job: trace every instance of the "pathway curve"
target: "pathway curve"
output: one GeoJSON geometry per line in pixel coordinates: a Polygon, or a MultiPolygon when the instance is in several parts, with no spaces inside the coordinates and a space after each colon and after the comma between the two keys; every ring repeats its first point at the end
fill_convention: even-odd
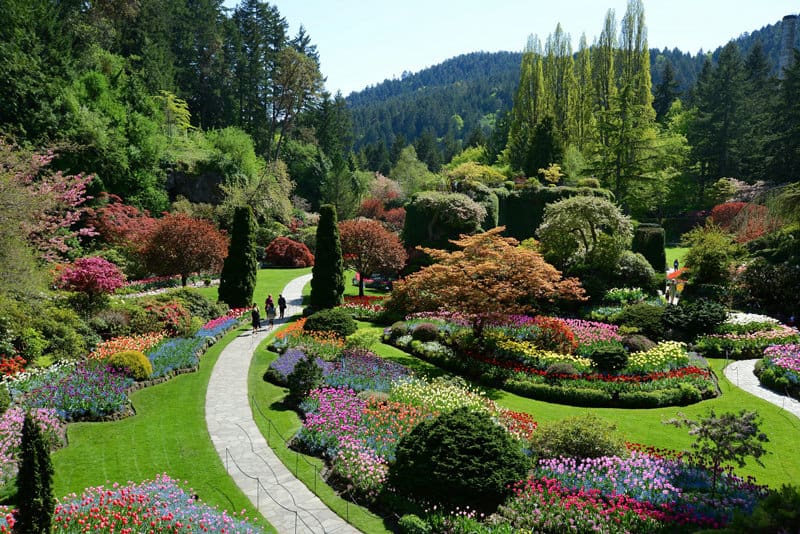
{"type": "MultiPolygon", "coordinates": [[[[205,407],[207,428],[217,451],[232,478],[263,516],[275,527],[279,534],[290,533],[340,533],[354,534],[360,532],[329,509],[300,481],[286,468],[269,446],[254,421],[248,397],[248,370],[254,350],[272,329],[265,326],[257,333],[243,332],[223,350],[212,372],[207,390],[205,407]]],[[[310,274],[292,280],[282,292],[287,301],[286,318],[301,312],[302,289],[311,278],[310,274]]],[[[276,327],[287,320],[276,319],[276,327]]]]}
{"type": "Polygon", "coordinates": [[[758,359],[744,360],[734,361],[725,367],[724,372],[727,379],[734,385],[783,409],[797,417],[800,418],[800,401],[787,396],[778,394],[762,386],[754,373],[755,365],[758,359]]]}

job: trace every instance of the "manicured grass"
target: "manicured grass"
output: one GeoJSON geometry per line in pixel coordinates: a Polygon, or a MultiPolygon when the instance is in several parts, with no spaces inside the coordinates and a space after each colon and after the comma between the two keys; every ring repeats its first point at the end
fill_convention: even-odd
{"type": "MultiPolygon", "coordinates": [[[[206,428],[204,408],[206,391],[212,368],[223,348],[245,328],[228,334],[202,357],[199,372],[181,375],[163,384],[138,391],[131,396],[137,415],[115,422],[70,424],[68,431],[69,445],[53,454],[55,473],[55,494],[59,496],[82,491],[85,487],[114,482],[140,481],[164,472],[175,478],[187,480],[204,502],[229,510],[251,509],[252,505],[228,475],[211,442],[206,428]]],[[[261,305],[270,292],[275,298],[289,281],[310,271],[310,269],[259,269],[255,299],[261,305]]],[[[216,300],[217,287],[197,289],[216,300]]],[[[261,526],[273,533],[273,528],[263,521],[261,526]]]]}
{"type": "Polygon", "coordinates": [[[370,512],[339,497],[322,479],[319,473],[324,467],[323,461],[318,458],[298,453],[288,448],[286,441],[291,439],[301,427],[301,422],[296,412],[282,402],[288,390],[264,381],[262,377],[269,363],[275,359],[277,355],[265,349],[269,339],[258,347],[251,362],[248,379],[248,387],[255,420],[261,431],[273,450],[290,471],[317,495],[334,512],[345,519],[361,531],[378,534],[391,532],[384,521],[370,512]]]}
{"type": "MultiPolygon", "coordinates": [[[[99,423],[77,423],[69,425],[68,436],[69,445],[52,455],[55,470],[54,493],[58,496],[81,492],[86,487],[116,482],[123,484],[129,481],[139,482],[164,472],[179,480],[186,480],[204,502],[231,511],[246,509],[254,516],[252,504],[230,478],[214,448],[206,428],[204,408],[206,390],[212,369],[225,345],[248,328],[244,327],[229,333],[202,357],[199,371],[178,376],[165,383],[140,390],[131,395],[137,415],[119,421],[99,423]]],[[[275,531],[263,518],[259,524],[269,532],[275,531]]]]}
{"type": "Polygon", "coordinates": [[[668,247],[665,249],[666,255],[667,265],[669,269],[673,269],[674,260],[677,259],[679,260],[679,266],[683,266],[684,262],[684,258],[689,249],[690,248],[684,247],[668,247]]]}
{"type": "MultiPolygon", "coordinates": [[[[507,408],[532,414],[538,422],[554,421],[590,411],[615,423],[626,440],[674,450],[688,450],[692,442],[687,430],[664,424],[663,421],[676,417],[680,413],[694,420],[706,416],[712,408],[716,413],[729,412],[738,412],[744,409],[756,411],[762,419],[761,429],[771,441],[765,447],[769,452],[762,460],[764,467],[751,460],[745,467],[737,470],[740,475],[755,477],[759,483],[778,488],[782,484],[795,483],[800,477],[800,455],[796,454],[795,448],[800,438],[800,419],[772,404],[735,387],[724,376],[723,371],[726,361],[712,358],[711,363],[718,378],[722,393],[720,397],[689,406],[639,410],[600,408],[585,408],[555,404],[529,399],[500,390],[487,390],[488,396],[507,408]]],[[[371,349],[383,357],[405,365],[420,373],[430,376],[442,374],[442,370],[432,365],[391,346],[380,344],[371,349]]],[[[361,328],[380,329],[367,323],[358,323],[361,328]]]]}

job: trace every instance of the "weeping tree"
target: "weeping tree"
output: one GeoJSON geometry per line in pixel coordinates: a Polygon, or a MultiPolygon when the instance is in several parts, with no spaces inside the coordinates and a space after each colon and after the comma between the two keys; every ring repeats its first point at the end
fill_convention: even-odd
{"type": "Polygon", "coordinates": [[[220,280],[219,293],[219,300],[225,302],[232,308],[241,308],[248,307],[253,301],[258,266],[256,242],[255,243],[256,228],[252,210],[248,205],[235,208],[232,234],[227,256],[224,262],[220,280]]]}
{"type": "Polygon", "coordinates": [[[332,308],[342,303],[345,286],[342,249],[337,224],[337,212],[333,205],[327,204],[320,207],[320,219],[317,227],[315,261],[312,271],[311,290],[309,301],[310,307],[315,310],[332,308]]]}

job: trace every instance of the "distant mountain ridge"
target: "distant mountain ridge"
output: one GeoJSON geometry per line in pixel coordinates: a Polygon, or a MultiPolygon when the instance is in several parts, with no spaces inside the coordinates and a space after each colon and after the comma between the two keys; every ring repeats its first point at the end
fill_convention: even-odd
{"type": "MultiPolygon", "coordinates": [[[[389,79],[360,91],[351,93],[346,99],[353,116],[356,148],[382,142],[389,148],[397,135],[411,143],[424,132],[429,131],[445,144],[462,144],[478,126],[488,131],[499,114],[511,109],[518,82],[522,52],[476,52],[460,55],[412,74],[404,73],[400,79],[389,79]]],[[[650,49],[651,73],[654,88],[660,83],[665,62],[670,62],[675,70],[679,89],[683,94],[694,85],[708,53],[687,53],[676,48],[669,50],[650,49]]],[[[760,40],[772,69],[773,75],[777,73],[780,50],[782,21],[745,34],[734,39],[742,55],[746,56],[755,43],[760,40]]],[[[721,46],[709,54],[715,62],[721,50],[721,46]]],[[[797,32],[795,46],[800,45],[800,32],[797,32]]]]}

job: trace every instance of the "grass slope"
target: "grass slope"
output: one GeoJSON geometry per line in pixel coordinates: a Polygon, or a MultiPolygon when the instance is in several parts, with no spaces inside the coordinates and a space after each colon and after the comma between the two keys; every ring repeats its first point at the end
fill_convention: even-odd
{"type": "MultiPolygon", "coordinates": [[[[131,396],[137,415],[115,422],[70,424],[68,430],[69,445],[53,454],[55,473],[55,494],[59,496],[81,492],[84,488],[112,482],[140,481],[164,472],[175,478],[187,480],[204,502],[229,510],[253,509],[251,503],[229,478],[212,444],[206,428],[204,408],[206,391],[212,368],[222,350],[240,331],[234,331],[226,336],[202,357],[199,372],[181,375],[165,383],[136,392],[131,396]]],[[[269,292],[275,297],[290,280],[307,273],[311,269],[259,269],[255,299],[261,304],[269,292]]],[[[199,289],[201,293],[216,299],[217,287],[199,289]]],[[[261,523],[269,532],[275,532],[265,521],[261,523]]]]}

